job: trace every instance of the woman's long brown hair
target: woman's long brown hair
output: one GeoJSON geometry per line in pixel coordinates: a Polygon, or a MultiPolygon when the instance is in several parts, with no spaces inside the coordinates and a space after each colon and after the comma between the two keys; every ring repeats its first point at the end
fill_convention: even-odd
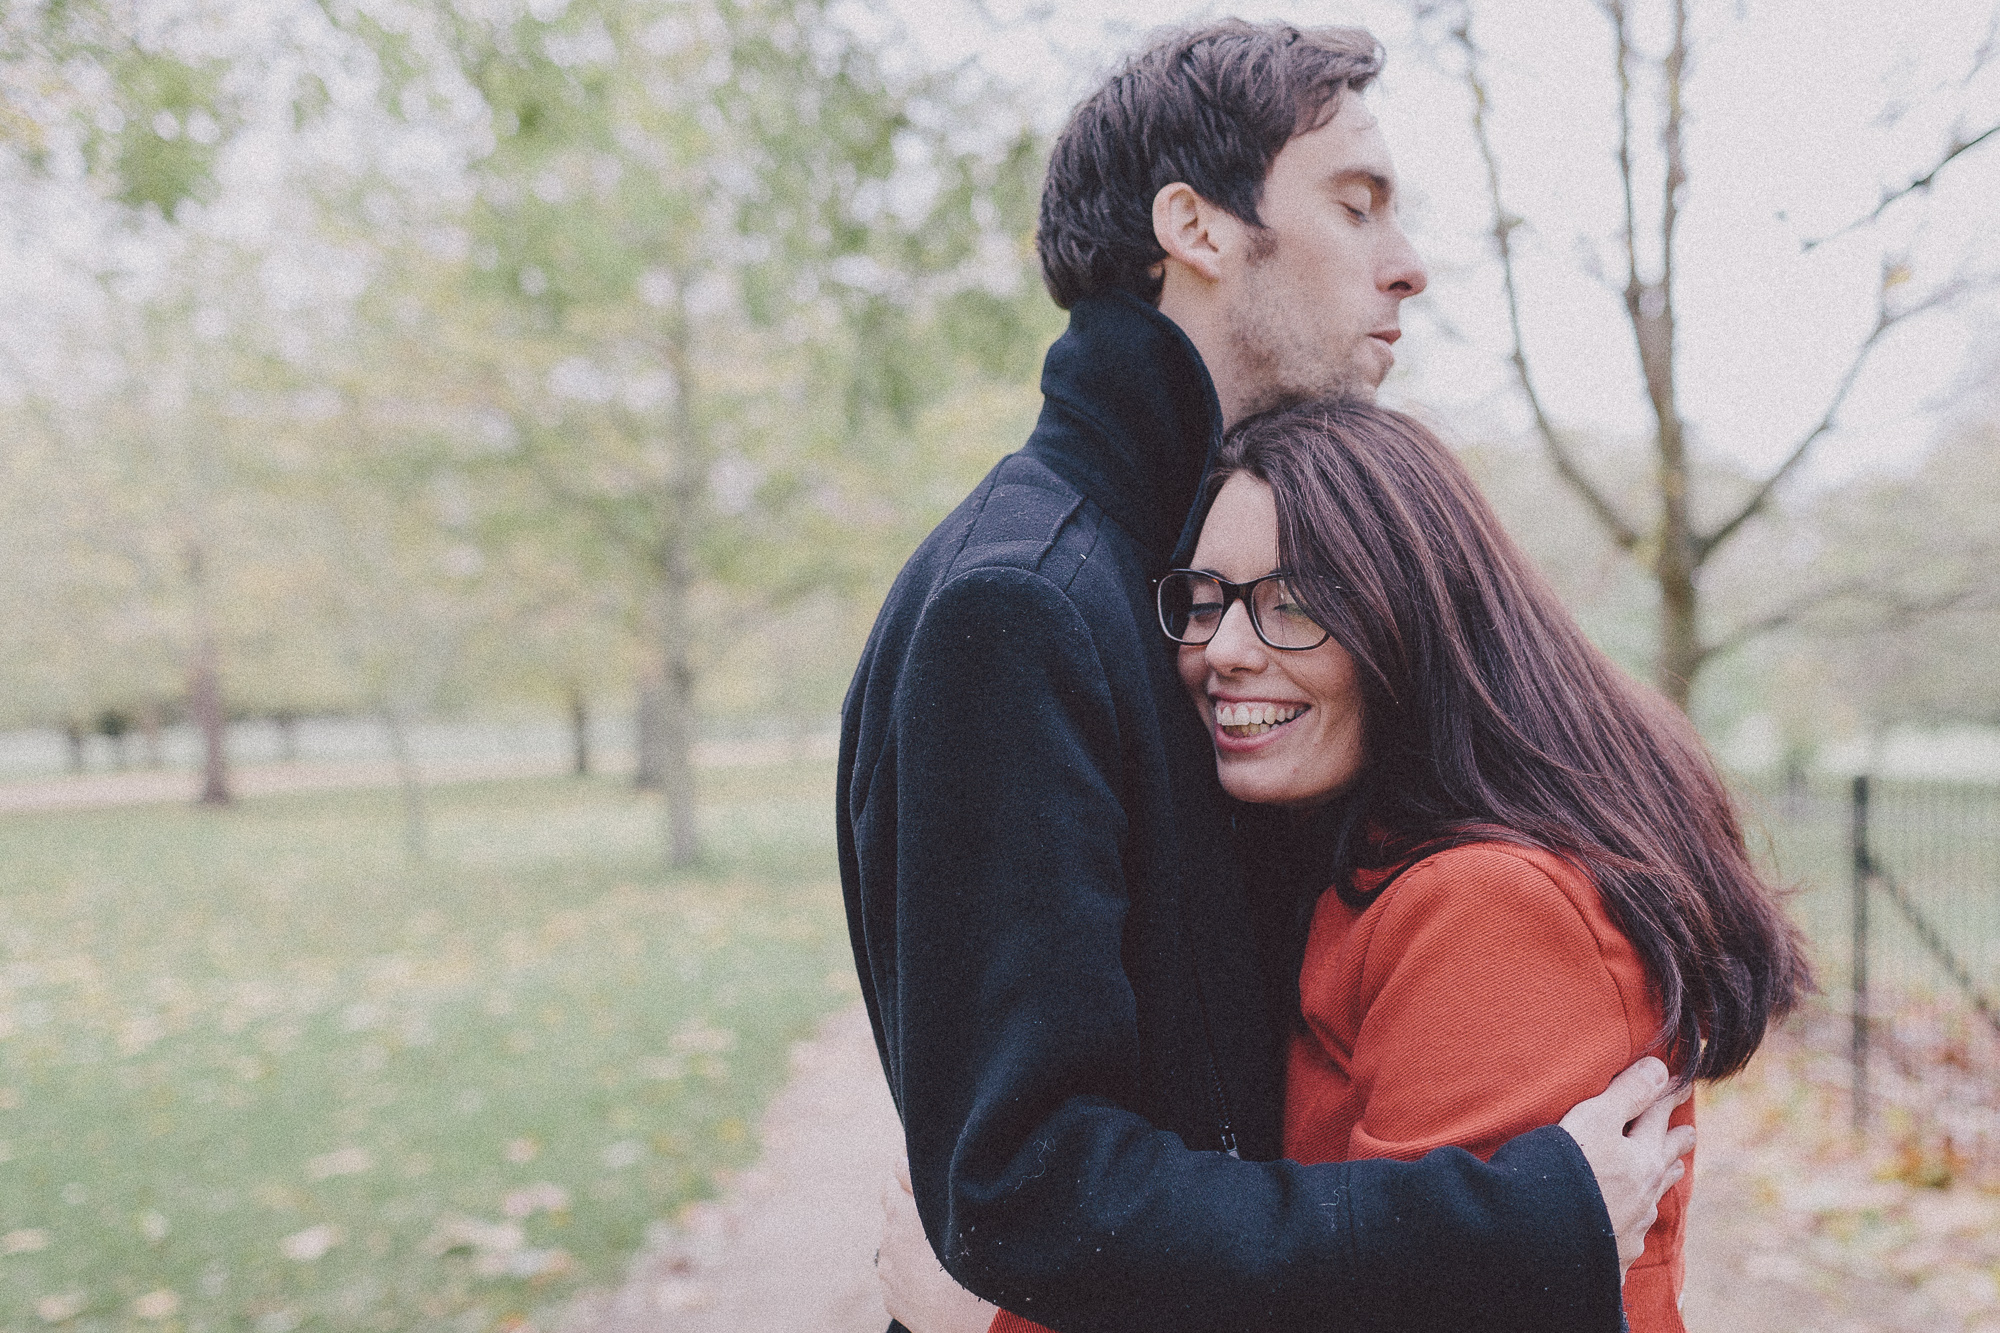
{"type": "Polygon", "coordinates": [[[1366,763],[1341,821],[1334,884],[1360,906],[1351,873],[1360,862],[1405,866],[1430,852],[1476,840],[1512,839],[1566,856],[1593,877],[1609,910],[1648,966],[1665,1016],[1655,1049],[1686,1078],[1716,1079],[1743,1068],[1767,1031],[1813,983],[1801,941],[1750,862],[1731,800],[1687,718],[1659,694],[1631,680],[1588,641],[1557,597],[1510,539],[1460,461],[1427,428],[1404,414],[1356,400],[1331,400],[1259,415],[1237,426],[1225,443],[1212,488],[1237,471],[1270,484],[1277,508],[1281,565],[1304,606],[1354,658],[1364,687],[1366,763]]]}

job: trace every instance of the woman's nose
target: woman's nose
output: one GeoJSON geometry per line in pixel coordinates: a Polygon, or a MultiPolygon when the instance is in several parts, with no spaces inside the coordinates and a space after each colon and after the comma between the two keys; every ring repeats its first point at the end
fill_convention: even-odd
{"type": "Polygon", "coordinates": [[[1247,605],[1239,600],[1226,610],[1214,636],[1207,645],[1207,654],[1210,667],[1218,672],[1225,672],[1255,669],[1263,665],[1265,649],[1252,624],[1247,605]]]}

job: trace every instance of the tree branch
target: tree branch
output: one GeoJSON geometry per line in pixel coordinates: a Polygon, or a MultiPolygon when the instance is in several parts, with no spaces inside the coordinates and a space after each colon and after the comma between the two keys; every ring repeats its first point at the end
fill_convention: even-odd
{"type": "Polygon", "coordinates": [[[1580,497],[1617,546],[1628,552],[1639,547],[1643,537],[1582,469],[1549,418],[1535,386],[1525,352],[1511,235],[1522,220],[1507,213],[1501,191],[1498,162],[1485,117],[1490,101],[1480,70],[1479,51],[1471,37],[1469,13],[1461,9],[1449,29],[1465,58],[1465,80],[1473,98],[1472,125],[1484,165],[1493,219],[1492,233],[1500,259],[1512,347],[1510,360],[1546,451],[1559,475],[1580,497]]]}
{"type": "Polygon", "coordinates": [[[1817,247],[1875,222],[1893,205],[1909,195],[1930,189],[1943,169],[1957,158],[2000,133],[2000,122],[1967,139],[1956,133],[1942,156],[1925,172],[1901,187],[1885,191],[1872,211],[1825,236],[1804,241],[1801,249],[1808,253],[1817,247]]]}
{"type": "Polygon", "coordinates": [[[1699,660],[1704,664],[1713,658],[1727,653],[1763,635],[1791,624],[1828,602],[1863,591],[1868,586],[1864,580],[1854,579],[1832,587],[1820,589],[1741,625],[1718,639],[1703,645],[1699,651],[1699,660]]]}
{"type": "Polygon", "coordinates": [[[1855,577],[1808,593],[1773,611],[1745,623],[1699,650],[1702,662],[1727,653],[1764,634],[1792,624],[1819,609],[1842,599],[1862,599],[1873,605],[1881,618],[1862,628],[1845,632],[1871,632],[1902,628],[1930,617],[1978,604],[1976,591],[1971,582],[1929,597],[1898,596],[1884,589],[1880,577],[1855,577]]]}
{"type": "Polygon", "coordinates": [[[1638,288],[1639,282],[1636,237],[1636,213],[1631,145],[1631,101],[1632,85],[1629,65],[1630,49],[1624,0],[1601,0],[1600,7],[1614,28],[1618,85],[1619,132],[1616,158],[1622,190],[1628,290],[1638,288]]]}
{"type": "Polygon", "coordinates": [[[629,503],[618,498],[589,492],[572,485],[557,467],[530,444],[523,452],[523,460],[539,485],[562,507],[583,517],[602,538],[632,556],[642,558],[658,545],[658,533],[641,530],[641,526],[628,521],[629,503]]]}
{"type": "Polygon", "coordinates": [[[1924,299],[1895,311],[1890,309],[1887,297],[1895,283],[1899,267],[1885,261],[1883,286],[1878,296],[1877,320],[1846,367],[1820,419],[1800,438],[1782,462],[1731,516],[1695,542],[1696,566],[1703,564],[1750,520],[1767,507],[1779,485],[1802,463],[1815,444],[1835,427],[1839,411],[1871,354],[1888,332],[1913,316],[1939,306],[1956,297],[1963,286],[1957,282],[1946,283],[1924,299]]]}

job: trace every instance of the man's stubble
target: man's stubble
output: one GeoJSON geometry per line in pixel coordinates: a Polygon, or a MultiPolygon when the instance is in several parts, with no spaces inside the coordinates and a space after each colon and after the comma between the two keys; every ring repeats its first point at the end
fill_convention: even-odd
{"type": "Polygon", "coordinates": [[[1351,396],[1373,402],[1378,384],[1316,342],[1311,322],[1300,318],[1278,271],[1279,241],[1272,227],[1260,226],[1252,229],[1240,297],[1229,309],[1227,330],[1240,370],[1254,390],[1245,399],[1242,418],[1326,397],[1351,396]]]}

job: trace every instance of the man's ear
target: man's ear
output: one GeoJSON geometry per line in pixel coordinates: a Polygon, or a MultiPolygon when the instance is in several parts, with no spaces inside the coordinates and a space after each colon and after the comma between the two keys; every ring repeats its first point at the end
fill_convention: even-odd
{"type": "Polygon", "coordinates": [[[1222,260],[1243,225],[1226,211],[1204,199],[1183,181],[1164,185],[1154,196],[1152,217],[1155,236],[1169,260],[1178,261],[1211,283],[1222,278],[1222,260]]]}

